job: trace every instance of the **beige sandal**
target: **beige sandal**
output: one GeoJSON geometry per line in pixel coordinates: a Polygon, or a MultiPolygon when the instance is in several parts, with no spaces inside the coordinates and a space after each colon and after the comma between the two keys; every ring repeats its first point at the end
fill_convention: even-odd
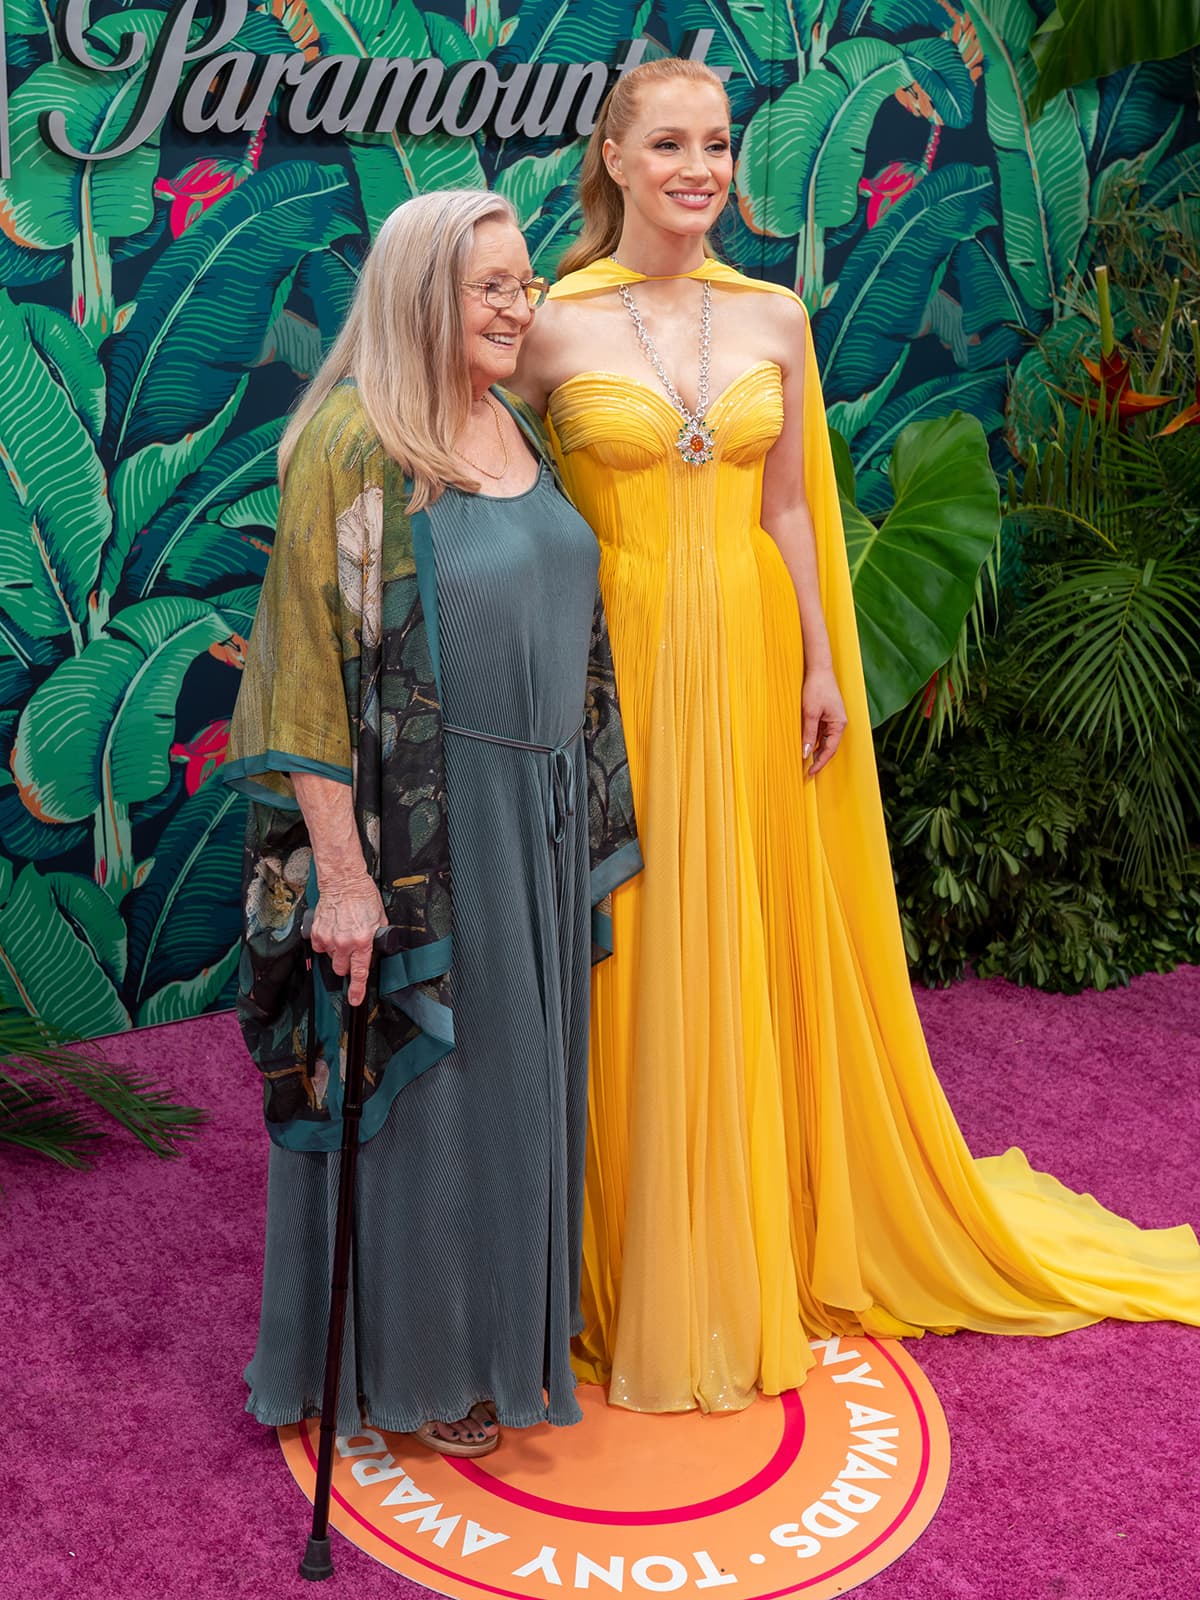
{"type": "MultiPolygon", "coordinates": [[[[438,1424],[434,1422],[425,1422],[412,1435],[428,1448],[443,1455],[460,1458],[475,1458],[490,1454],[498,1448],[500,1441],[500,1431],[475,1442],[447,1439],[435,1431],[438,1424]]],[[[461,1429],[464,1422],[470,1420],[483,1425],[496,1423],[494,1411],[489,1402],[479,1402],[468,1414],[468,1418],[449,1425],[461,1429]],[[489,1411],[482,1416],[477,1416],[486,1406],[489,1411]]]]}

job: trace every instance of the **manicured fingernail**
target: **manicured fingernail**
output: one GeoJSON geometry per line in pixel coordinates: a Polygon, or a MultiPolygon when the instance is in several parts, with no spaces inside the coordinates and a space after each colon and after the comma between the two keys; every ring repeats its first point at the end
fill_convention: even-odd
{"type": "Polygon", "coordinates": [[[806,759],[810,756],[812,747],[810,743],[806,743],[803,748],[803,758],[806,759]]]}

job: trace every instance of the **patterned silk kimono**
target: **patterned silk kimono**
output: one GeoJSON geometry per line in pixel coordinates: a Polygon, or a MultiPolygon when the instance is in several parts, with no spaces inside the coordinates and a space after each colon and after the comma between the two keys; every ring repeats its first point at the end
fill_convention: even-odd
{"type": "MultiPolygon", "coordinates": [[[[390,924],[404,930],[403,948],[378,962],[371,976],[363,1138],[378,1131],[397,1092],[452,1049],[452,915],[438,658],[438,607],[429,515],[405,512],[410,488],[371,430],[353,383],[336,388],[302,435],[288,469],[274,550],[256,619],[223,776],[251,797],[245,860],[245,936],[237,1011],[250,1052],[264,1077],[266,1123],[275,1143],[296,1150],[334,1150],[340,1143],[341,1075],[329,1063],[344,1063],[344,986],[324,960],[313,963],[318,981],[310,981],[301,924],[317,890],[311,845],[288,773],[305,771],[352,785],[360,843],[390,924]]],[[[596,596],[584,713],[594,957],[610,949],[610,921],[601,908],[611,889],[640,868],[626,756],[603,608],[596,596]]],[[[554,471],[535,417],[517,402],[506,401],[547,471],[554,471]]]]}

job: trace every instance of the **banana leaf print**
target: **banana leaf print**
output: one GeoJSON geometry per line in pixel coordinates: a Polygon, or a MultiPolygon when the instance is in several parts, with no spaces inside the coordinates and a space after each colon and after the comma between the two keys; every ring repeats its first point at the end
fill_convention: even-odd
{"type": "MultiPolygon", "coordinates": [[[[151,48],[127,70],[95,72],[59,58],[55,47],[54,58],[38,65],[10,96],[11,177],[0,181],[0,227],[13,243],[40,251],[71,247],[72,314],[95,342],[115,331],[117,311],[112,289],[112,237],[137,234],[154,222],[153,186],[158,173],[159,143],[157,134],[126,155],[99,162],[72,159],[46,150],[39,125],[43,116],[56,120],[69,143],[77,152],[106,147],[114,130],[122,127],[136,104],[153,56],[151,48]]],[[[165,18],[163,12],[146,9],[92,24],[87,38],[99,59],[117,60],[119,34],[130,24],[141,28],[151,46],[165,18]]],[[[49,31],[49,16],[43,14],[43,26],[49,31]]]]}
{"type": "Polygon", "coordinates": [[[1166,62],[1148,62],[1137,65],[1118,77],[1107,80],[1097,90],[1097,120],[1094,134],[1088,145],[1089,159],[1095,171],[1117,159],[1134,157],[1149,149],[1157,140],[1173,107],[1185,105],[1194,93],[1192,74],[1186,59],[1166,62]]]}
{"type": "Polygon", "coordinates": [[[199,465],[224,434],[240,401],[266,332],[282,308],[300,256],[353,230],[350,183],[341,168],[291,162],[250,177],[172,244],[146,275],[135,314],[115,345],[110,366],[110,414],[107,442],[119,464],[113,481],[118,517],[114,548],[106,554],[106,578],[111,584],[139,527],[156,512],[185,474],[199,465]],[[219,298],[223,314],[215,318],[211,308],[219,298]]]}
{"type": "Polygon", "coordinates": [[[740,127],[757,108],[765,91],[785,88],[798,57],[796,35],[811,39],[810,13],[820,8],[809,5],[787,9],[757,0],[739,0],[724,5],[715,0],[686,0],[665,7],[660,31],[657,15],[650,18],[646,32],[661,42],[664,53],[677,54],[684,50],[688,40],[701,30],[710,30],[714,36],[705,58],[710,65],[730,71],[726,84],[735,124],[740,127]]]}
{"type": "Polygon", "coordinates": [[[157,844],[153,864],[144,882],[126,901],[131,977],[125,997],[140,1026],[152,1021],[176,1020],[216,1001],[234,973],[231,954],[240,934],[240,883],[245,824],[244,802],[232,790],[211,779],[181,805],[157,844]]]}
{"type": "Polygon", "coordinates": [[[217,447],[139,534],[130,551],[124,571],[123,585],[131,597],[142,598],[177,587],[192,590],[245,570],[248,552],[238,551],[234,540],[224,540],[227,561],[213,565],[212,539],[196,538],[197,528],[214,525],[224,535],[222,520],[231,507],[249,494],[266,490],[276,478],[276,451],[284,426],[281,418],[241,434],[217,447]]]}
{"type": "Polygon", "coordinates": [[[831,303],[815,320],[814,335],[827,395],[833,399],[851,399],[874,387],[893,367],[904,346],[914,337],[924,317],[934,274],[954,246],[994,220],[994,190],[990,174],[983,168],[955,166],[944,169],[906,196],[868,236],[843,271],[831,303]]]}
{"type": "Polygon", "coordinates": [[[824,235],[852,220],[859,209],[868,142],[883,104],[897,95],[918,87],[938,125],[963,126],[969,119],[975,92],[969,69],[955,45],[938,36],[901,46],[876,38],[854,38],[832,47],[823,57],[819,68],[764,105],[748,124],[737,169],[737,182],[742,212],[752,229],[775,236],[800,235],[797,287],[813,310],[823,305],[825,293],[824,235]]]}
{"type": "Polygon", "coordinates": [[[509,164],[498,174],[493,187],[513,205],[520,228],[525,229],[531,226],[556,192],[565,189],[573,194],[582,159],[582,149],[577,145],[571,145],[547,155],[523,157],[509,164]]]}
{"type": "Polygon", "coordinates": [[[0,997],[7,1006],[24,1009],[70,1037],[85,1038],[124,1030],[131,1025],[130,1015],[122,1003],[111,965],[122,952],[114,940],[113,904],[94,884],[72,875],[44,873],[30,863],[14,878],[0,909],[0,997]]]}
{"type": "Polygon", "coordinates": [[[230,630],[224,619],[205,603],[181,597],[168,597],[126,606],[108,626],[107,636],[90,641],[78,656],[65,660],[32,694],[22,713],[13,750],[12,771],[29,809],[47,821],[78,822],[113,801],[122,806],[151,798],[166,783],[169,745],[174,734],[175,702],[184,672],[198,653],[228,637],[230,630]]]}
{"type": "Polygon", "coordinates": [[[312,308],[323,346],[327,349],[340,329],[349,310],[358,281],[366,241],[364,236],[348,236],[329,248],[314,250],[305,255],[296,274],[295,287],[312,308]]]}
{"type": "Polygon", "coordinates": [[[493,187],[512,203],[524,232],[534,272],[552,276],[562,255],[577,234],[581,220],[576,189],[583,149],[576,144],[547,154],[523,157],[509,164],[498,173],[493,187]]]}
{"type": "Polygon", "coordinates": [[[994,144],[1005,227],[1005,247],[1010,270],[1025,299],[1038,310],[1049,310],[1058,288],[1072,270],[1088,223],[1088,169],[1078,118],[1072,103],[1065,97],[1055,101],[1036,124],[1031,123],[1026,102],[1037,78],[1028,47],[1038,20],[1027,0],[963,0],[964,9],[974,23],[984,58],[988,132],[994,144]]]}
{"type": "Polygon", "coordinates": [[[31,338],[25,310],[0,291],[0,365],[6,374],[5,403],[0,416],[0,457],[6,470],[0,480],[0,514],[3,518],[4,575],[0,604],[16,627],[35,638],[67,633],[79,641],[99,572],[102,550],[112,528],[112,512],[107,496],[107,478],[85,410],[94,400],[90,371],[78,399],[61,381],[61,367],[52,366],[31,338]],[[53,450],[46,450],[47,435],[55,441],[53,450]]]}
{"type": "MultiPolygon", "coordinates": [[[[571,135],[408,134],[298,136],[283,129],[277,92],[260,127],[190,136],[170,117],[136,150],[114,160],[66,159],[46,150],[37,116],[59,112],[64,132],[82,153],[111,145],[144,87],[153,52],[113,73],[72,66],[54,34],[57,0],[6,0],[11,176],[0,185],[0,571],[0,1003],[16,1004],[79,1036],[178,1018],[227,1003],[236,964],[241,813],[215,780],[278,505],[274,451],[298,389],[344,321],[372,235],[397,202],[433,187],[491,185],[514,201],[536,270],[550,275],[581,224],[576,190],[583,145],[571,135]]],[[[738,194],[715,234],[722,253],[744,269],[800,288],[810,308],[831,411],[857,472],[857,506],[848,520],[874,711],[890,705],[946,645],[946,629],[908,614],[920,587],[904,564],[906,538],[954,539],[936,527],[936,487],[1021,443],[1044,396],[1045,350],[1063,355],[1095,334],[1073,311],[1069,280],[1094,265],[1100,215],[1123,196],[1200,222],[1200,137],[1188,61],[1148,63],[1059,95],[1031,122],[1032,40],[1049,0],[544,0],[253,0],[233,48],[323,59],[435,55],[446,67],[486,59],[502,77],[544,63],[616,62],[630,41],[654,58],[709,34],[708,59],[729,71],[738,194]],[[884,597],[895,584],[908,641],[889,634],[884,597]]],[[[109,63],[131,29],[154,41],[168,13],[167,0],[143,0],[88,22],[87,49],[109,63]]],[[[967,521],[942,576],[955,606],[983,542],[983,495],[953,501],[967,521]]]]}
{"type": "Polygon", "coordinates": [[[652,9],[648,0],[629,5],[621,0],[598,0],[585,6],[572,4],[569,0],[535,0],[517,7],[519,21],[509,40],[493,54],[496,62],[507,66],[544,61],[569,63],[611,59],[620,44],[639,35],[652,9]]]}
{"type": "MultiPolygon", "coordinates": [[[[407,198],[426,191],[456,187],[483,187],[485,177],[474,142],[437,131],[417,136],[399,133],[347,135],[345,141],[357,182],[359,200],[369,233],[373,235],[388,213],[407,198]]],[[[337,6],[329,0],[309,0],[307,10],[319,33],[323,53],[362,57],[405,57],[416,60],[436,53],[423,15],[412,0],[342,0],[337,6]]],[[[451,59],[466,59],[475,53],[464,32],[446,19],[439,19],[439,36],[443,50],[454,37],[451,59]]]]}

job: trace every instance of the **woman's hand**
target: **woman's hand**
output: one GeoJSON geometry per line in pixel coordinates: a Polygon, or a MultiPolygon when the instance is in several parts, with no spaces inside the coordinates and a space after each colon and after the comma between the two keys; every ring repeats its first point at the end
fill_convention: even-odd
{"type": "Polygon", "coordinates": [[[847,718],[841,695],[832,668],[806,671],[802,694],[802,737],[804,759],[812,758],[807,775],[814,776],[830,761],[837,750],[847,724],[847,718]]]}
{"type": "Polygon", "coordinates": [[[377,885],[364,869],[355,876],[323,882],[313,917],[310,939],[313,950],[330,955],[334,971],[340,976],[350,975],[348,1002],[353,1006],[363,1001],[372,960],[374,935],[387,922],[377,885]]]}

